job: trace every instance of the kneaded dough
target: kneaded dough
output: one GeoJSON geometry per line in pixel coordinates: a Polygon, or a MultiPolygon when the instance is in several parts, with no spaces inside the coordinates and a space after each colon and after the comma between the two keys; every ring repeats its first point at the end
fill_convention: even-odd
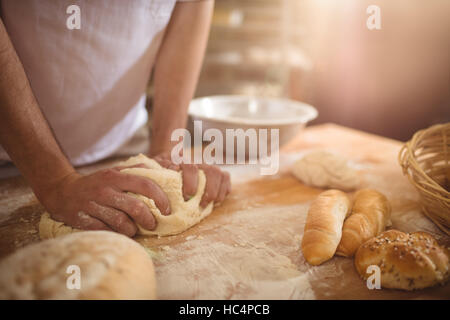
{"type": "MultiPolygon", "coordinates": [[[[162,190],[166,193],[170,203],[171,209],[171,214],[167,216],[162,215],[153,200],[144,196],[130,193],[133,196],[141,200],[149,207],[157,222],[157,227],[151,231],[145,229],[138,225],[138,234],[145,235],[151,235],[166,236],[180,233],[196,224],[210,214],[213,208],[213,202],[209,203],[203,210],[200,206],[200,202],[204,192],[206,184],[206,176],[202,170],[197,171],[199,175],[197,192],[192,198],[187,201],[184,200],[182,192],[182,173],[167,169],[162,167],[155,161],[141,154],[119,164],[121,166],[131,166],[139,164],[144,164],[149,168],[128,168],[121,171],[125,173],[142,176],[150,179],[160,186],[162,190]]],[[[80,231],[63,224],[52,219],[48,213],[44,213],[41,218],[39,226],[39,230],[41,239],[53,238],[65,234],[80,231]]]]}
{"type": "Polygon", "coordinates": [[[42,240],[49,239],[76,232],[83,231],[78,229],[68,226],[61,222],[56,221],[51,218],[48,212],[44,212],[40,219],[39,226],[39,235],[42,240]]]}
{"type": "Polygon", "coordinates": [[[301,159],[295,162],[292,168],[292,172],[295,177],[304,183],[311,186],[321,188],[331,188],[346,191],[351,191],[357,189],[360,184],[360,180],[356,171],[348,166],[346,159],[336,154],[324,151],[315,151],[306,155],[301,159]]]}
{"type": "Polygon", "coordinates": [[[117,233],[106,231],[89,231],[81,233],[75,233],[33,244],[19,250],[0,261],[0,299],[156,299],[156,280],[152,260],[144,248],[135,241],[117,233]],[[70,285],[78,284],[74,281],[78,271],[80,288],[72,289],[70,285]]]}

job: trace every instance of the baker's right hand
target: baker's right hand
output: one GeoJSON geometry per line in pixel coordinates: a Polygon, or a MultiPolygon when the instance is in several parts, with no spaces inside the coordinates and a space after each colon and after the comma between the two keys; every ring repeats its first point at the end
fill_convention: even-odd
{"type": "MultiPolygon", "coordinates": [[[[99,171],[89,175],[82,175],[78,173],[73,173],[60,180],[48,190],[46,190],[45,195],[41,201],[50,214],[52,218],[75,228],[87,230],[112,230],[131,237],[135,235],[137,231],[136,223],[149,230],[153,230],[156,226],[156,221],[149,209],[142,201],[126,193],[129,192],[143,195],[154,200],[155,204],[163,215],[170,215],[169,201],[166,195],[158,185],[149,179],[138,176],[119,172],[125,167],[117,167],[99,171]]],[[[143,167],[143,165],[137,165],[132,167],[143,167]]]]}

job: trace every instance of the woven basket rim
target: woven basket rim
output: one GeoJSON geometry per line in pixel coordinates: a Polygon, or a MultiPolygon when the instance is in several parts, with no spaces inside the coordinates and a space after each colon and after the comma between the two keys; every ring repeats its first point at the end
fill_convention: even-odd
{"type": "MultiPolygon", "coordinates": [[[[438,192],[442,193],[448,197],[442,200],[450,203],[450,192],[438,183],[422,170],[421,165],[417,161],[414,152],[414,145],[412,145],[412,142],[416,142],[416,144],[427,135],[431,135],[431,131],[434,135],[435,132],[443,130],[442,129],[450,131],[450,122],[443,124],[437,124],[432,126],[428,128],[417,131],[409,141],[404,144],[400,151],[399,156],[399,161],[403,169],[404,173],[408,175],[409,178],[412,178],[408,171],[409,168],[412,164],[421,169],[420,171],[414,171],[418,174],[426,181],[428,182],[428,186],[433,188],[438,192]],[[405,151],[407,156],[405,159],[405,151]]],[[[423,184],[423,181],[415,181],[416,184],[423,184]]],[[[425,192],[429,192],[427,189],[421,188],[425,192]]]]}
{"type": "Polygon", "coordinates": [[[450,235],[450,191],[446,189],[448,181],[447,166],[450,166],[450,122],[447,123],[434,125],[428,128],[417,131],[410,140],[402,146],[398,155],[398,160],[403,170],[404,175],[406,175],[411,183],[417,190],[421,197],[421,204],[423,213],[435,223],[446,234],[450,235]],[[428,174],[425,170],[432,171],[433,168],[439,168],[439,176],[441,173],[443,167],[444,180],[445,187],[428,174]],[[416,158],[424,156],[421,164],[416,158]],[[421,148],[425,148],[418,153],[416,152],[421,148]],[[444,161],[442,167],[440,160],[444,161]],[[435,166],[436,162],[439,165],[435,166]],[[429,144],[425,145],[428,141],[429,144]]]}

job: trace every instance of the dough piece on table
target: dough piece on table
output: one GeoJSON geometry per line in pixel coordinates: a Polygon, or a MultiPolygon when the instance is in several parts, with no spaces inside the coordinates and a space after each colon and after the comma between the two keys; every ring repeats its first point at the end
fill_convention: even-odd
{"type": "Polygon", "coordinates": [[[360,180],[357,174],[357,171],[349,167],[347,161],[341,156],[325,151],[315,151],[306,155],[302,158],[294,163],[292,170],[293,175],[298,179],[307,185],[319,188],[331,188],[346,191],[356,190],[360,184],[360,180]]]}
{"type": "MultiPolygon", "coordinates": [[[[160,186],[162,190],[166,193],[170,203],[171,210],[171,214],[167,216],[162,215],[153,200],[144,196],[131,193],[130,194],[144,202],[149,207],[157,222],[157,226],[155,230],[147,230],[138,225],[138,234],[145,235],[154,235],[163,236],[181,233],[199,222],[211,213],[213,208],[213,202],[209,203],[204,209],[200,208],[200,202],[204,192],[206,184],[206,177],[203,171],[199,170],[199,175],[197,192],[192,198],[187,201],[184,200],[182,192],[182,173],[167,169],[162,167],[154,160],[141,154],[119,164],[121,166],[131,166],[139,164],[144,164],[149,168],[131,168],[123,169],[121,172],[145,177],[150,179],[160,186]]],[[[52,219],[47,212],[42,215],[39,227],[41,239],[50,238],[80,230],[74,229],[52,219]]]]}
{"type": "Polygon", "coordinates": [[[380,267],[381,281],[381,286],[385,288],[393,288],[407,290],[419,289],[445,283],[450,277],[448,251],[440,246],[434,238],[429,234],[425,232],[404,233],[396,230],[390,230],[382,233],[379,236],[372,238],[359,247],[355,256],[355,266],[359,274],[365,279],[374,273],[372,270],[370,274],[366,273],[369,266],[374,265],[380,267]]]}
{"type": "Polygon", "coordinates": [[[19,250],[0,261],[0,299],[156,299],[156,286],[155,275],[152,261],[145,249],[136,242],[122,235],[113,232],[103,231],[88,231],[63,236],[27,246],[19,250]],[[69,266],[79,266],[80,289],[68,289],[67,283],[74,285],[72,276],[76,275],[74,270],[68,269],[69,266]]]}

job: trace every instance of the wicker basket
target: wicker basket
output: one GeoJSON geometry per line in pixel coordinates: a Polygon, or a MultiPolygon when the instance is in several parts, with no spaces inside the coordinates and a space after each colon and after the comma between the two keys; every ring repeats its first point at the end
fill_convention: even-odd
{"type": "Polygon", "coordinates": [[[450,132],[450,123],[431,126],[430,128],[418,131],[413,135],[412,139],[403,146],[399,154],[399,162],[408,178],[420,193],[423,212],[443,231],[450,236],[450,132]]]}

